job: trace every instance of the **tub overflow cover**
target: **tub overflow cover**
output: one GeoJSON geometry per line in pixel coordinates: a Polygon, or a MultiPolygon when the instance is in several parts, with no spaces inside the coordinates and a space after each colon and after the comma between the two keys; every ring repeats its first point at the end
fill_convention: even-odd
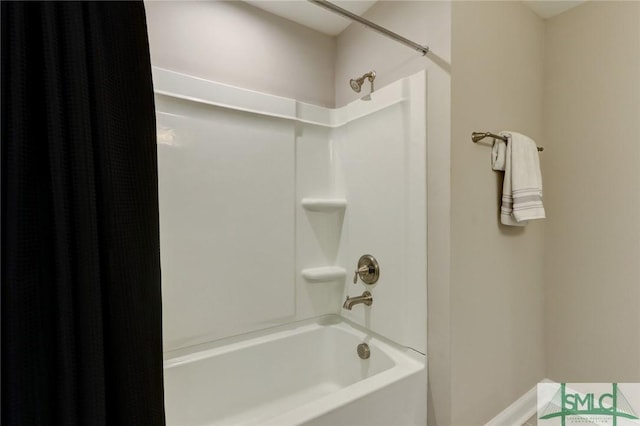
{"type": "Polygon", "coordinates": [[[357,346],[357,350],[358,354],[361,359],[368,359],[370,356],[370,349],[367,343],[362,343],[357,346]]]}

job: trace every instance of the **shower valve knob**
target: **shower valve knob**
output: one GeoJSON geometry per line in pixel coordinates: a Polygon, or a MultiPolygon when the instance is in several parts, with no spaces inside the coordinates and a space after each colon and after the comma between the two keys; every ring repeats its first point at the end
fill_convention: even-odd
{"type": "Polygon", "coordinates": [[[356,270],[354,274],[353,283],[356,284],[358,279],[359,274],[360,275],[364,275],[375,272],[375,270],[369,266],[365,265],[356,270]]]}
{"type": "Polygon", "coordinates": [[[378,280],[380,273],[379,265],[376,259],[371,255],[362,255],[358,262],[357,269],[355,270],[353,282],[355,284],[357,283],[358,277],[366,284],[375,284],[378,280]]]}

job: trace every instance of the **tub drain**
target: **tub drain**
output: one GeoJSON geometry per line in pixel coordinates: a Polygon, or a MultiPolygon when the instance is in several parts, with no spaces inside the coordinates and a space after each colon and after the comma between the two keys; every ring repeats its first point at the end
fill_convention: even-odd
{"type": "Polygon", "coordinates": [[[368,359],[370,356],[370,349],[367,343],[362,343],[357,346],[357,350],[358,356],[362,359],[368,359]]]}

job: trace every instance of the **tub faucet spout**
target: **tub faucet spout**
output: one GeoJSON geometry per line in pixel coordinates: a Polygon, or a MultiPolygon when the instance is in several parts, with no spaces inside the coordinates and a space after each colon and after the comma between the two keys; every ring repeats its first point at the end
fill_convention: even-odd
{"type": "Polygon", "coordinates": [[[350,298],[348,295],[343,305],[343,309],[352,310],[352,307],[357,304],[364,304],[371,307],[373,301],[372,294],[368,291],[366,291],[360,296],[350,298]]]}

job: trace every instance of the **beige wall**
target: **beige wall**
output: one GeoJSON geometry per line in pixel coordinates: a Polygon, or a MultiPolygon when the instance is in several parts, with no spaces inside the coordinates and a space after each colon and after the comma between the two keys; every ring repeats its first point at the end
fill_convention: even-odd
{"type": "Polygon", "coordinates": [[[591,1],[547,21],[544,100],[545,155],[545,199],[548,217],[545,226],[545,340],[548,375],[552,380],[578,382],[640,382],[640,16],[640,2],[599,2],[591,1]]]}
{"type": "MultiPolygon", "coordinates": [[[[456,425],[482,425],[534,386],[545,374],[543,339],[543,243],[544,221],[534,221],[524,228],[506,227],[498,223],[503,174],[490,170],[490,143],[472,144],[470,132],[512,130],[527,134],[542,145],[542,107],[544,36],[544,22],[520,2],[483,2],[453,2],[452,48],[451,237],[451,388],[452,403],[451,424],[456,425]]],[[[549,154],[545,151],[541,156],[543,167],[549,154]]],[[[552,180],[544,175],[545,185],[552,180]]]]}
{"type": "Polygon", "coordinates": [[[239,1],[146,1],[146,8],[151,57],[153,65],[211,80],[332,108],[334,104],[334,84],[335,38],[320,33],[239,1]]]}

